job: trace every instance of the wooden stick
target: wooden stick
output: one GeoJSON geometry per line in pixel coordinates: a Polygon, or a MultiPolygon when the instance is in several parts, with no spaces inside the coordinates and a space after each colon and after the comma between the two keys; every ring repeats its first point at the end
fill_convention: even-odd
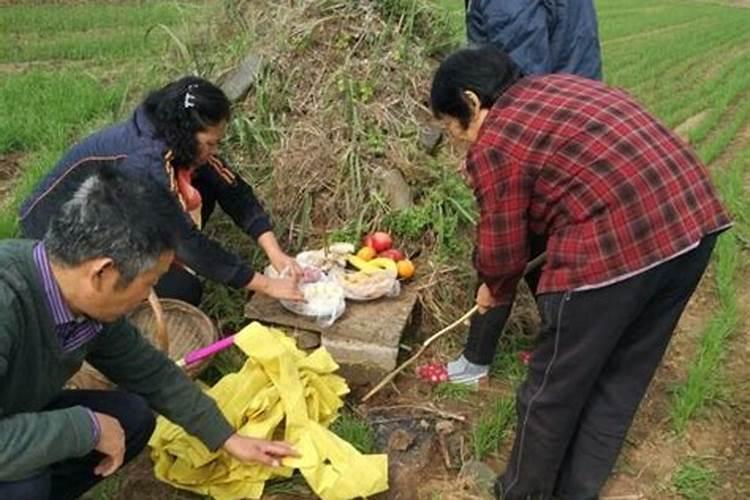
{"type": "Polygon", "coordinates": [[[450,470],[452,467],[450,456],[447,445],[446,440],[445,434],[441,433],[438,433],[438,441],[444,464],[447,470],[450,470]]]}
{"type": "MultiPolygon", "coordinates": [[[[360,402],[365,402],[384,387],[400,373],[424,353],[429,345],[467,320],[478,310],[478,306],[475,305],[460,318],[427,339],[413,355],[387,375],[362,398],[360,402]]],[[[538,256],[528,263],[524,271],[524,276],[545,262],[546,258],[546,252],[538,256]]]]}
{"type": "Polygon", "coordinates": [[[407,367],[424,353],[431,343],[443,335],[449,332],[461,324],[468,319],[478,310],[478,306],[475,305],[460,318],[438,332],[426,340],[415,353],[403,363],[387,375],[361,399],[361,402],[365,402],[378,392],[407,367]]]}
{"type": "Polygon", "coordinates": [[[404,405],[382,406],[369,408],[368,412],[376,412],[401,409],[413,409],[422,411],[428,413],[432,413],[442,418],[455,420],[461,422],[466,422],[466,417],[437,408],[431,405],[416,405],[402,404],[404,405]]]}

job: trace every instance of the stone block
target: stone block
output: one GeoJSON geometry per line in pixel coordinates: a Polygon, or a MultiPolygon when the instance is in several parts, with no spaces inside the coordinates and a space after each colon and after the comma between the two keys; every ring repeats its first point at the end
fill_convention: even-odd
{"type": "Polygon", "coordinates": [[[238,101],[246,95],[252,85],[254,85],[263,67],[262,60],[258,55],[250,54],[235,68],[222,75],[219,79],[219,85],[231,102],[238,101]]]}
{"type": "Polygon", "coordinates": [[[259,294],[254,295],[246,306],[245,314],[248,319],[281,328],[297,339],[301,348],[306,348],[299,339],[304,339],[307,346],[315,346],[314,335],[320,339],[320,344],[328,350],[341,367],[341,372],[352,384],[360,384],[376,382],[396,366],[400,341],[404,331],[411,327],[417,300],[417,291],[405,285],[398,297],[381,299],[367,302],[356,302],[348,301],[345,313],[330,327],[324,328],[312,319],[296,315],[283,308],[278,301],[259,294]]]}

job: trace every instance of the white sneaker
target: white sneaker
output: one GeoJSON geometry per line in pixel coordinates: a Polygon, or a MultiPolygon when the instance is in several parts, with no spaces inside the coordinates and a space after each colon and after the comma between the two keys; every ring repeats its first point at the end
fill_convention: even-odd
{"type": "Polygon", "coordinates": [[[489,372],[489,365],[479,365],[469,362],[462,354],[457,360],[447,363],[448,378],[450,383],[461,384],[477,384],[483,378],[487,377],[489,372]]]}

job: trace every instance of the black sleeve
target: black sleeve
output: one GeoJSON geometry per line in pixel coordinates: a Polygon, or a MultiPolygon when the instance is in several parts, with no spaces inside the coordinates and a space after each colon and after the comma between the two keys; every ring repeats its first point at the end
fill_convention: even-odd
{"type": "MultiPolygon", "coordinates": [[[[200,275],[214,281],[236,288],[244,288],[254,276],[254,270],[238,255],[225,249],[220,243],[204,234],[186,212],[180,212],[175,223],[178,234],[176,256],[178,260],[200,275]]],[[[163,174],[163,166],[154,169],[153,177],[158,181],[168,185],[170,180],[163,174]]]]}
{"type": "Polygon", "coordinates": [[[179,234],[176,255],[180,261],[202,276],[221,283],[237,288],[241,288],[247,285],[254,275],[252,268],[239,256],[226,250],[217,242],[201,232],[187,214],[180,214],[180,220],[176,221],[179,234]]]}
{"type": "Polygon", "coordinates": [[[245,233],[257,240],[262,234],[272,229],[272,225],[268,216],[263,207],[255,195],[251,186],[238,175],[228,168],[222,160],[215,158],[210,162],[199,168],[196,173],[194,182],[201,192],[208,189],[221,207],[245,233]]]}

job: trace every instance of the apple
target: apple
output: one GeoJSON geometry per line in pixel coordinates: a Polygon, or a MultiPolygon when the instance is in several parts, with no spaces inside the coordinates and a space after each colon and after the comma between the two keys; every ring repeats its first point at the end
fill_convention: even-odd
{"type": "Polygon", "coordinates": [[[362,242],[362,246],[364,247],[368,247],[374,250],[374,245],[375,247],[373,236],[372,234],[368,234],[363,238],[362,242]]]}
{"type": "Polygon", "coordinates": [[[403,252],[400,250],[392,248],[384,251],[378,254],[378,257],[388,258],[397,262],[405,259],[403,252]]]}
{"type": "Polygon", "coordinates": [[[380,253],[387,250],[391,248],[393,243],[391,236],[387,233],[383,232],[376,232],[371,234],[371,239],[372,247],[376,252],[380,253]]]}

